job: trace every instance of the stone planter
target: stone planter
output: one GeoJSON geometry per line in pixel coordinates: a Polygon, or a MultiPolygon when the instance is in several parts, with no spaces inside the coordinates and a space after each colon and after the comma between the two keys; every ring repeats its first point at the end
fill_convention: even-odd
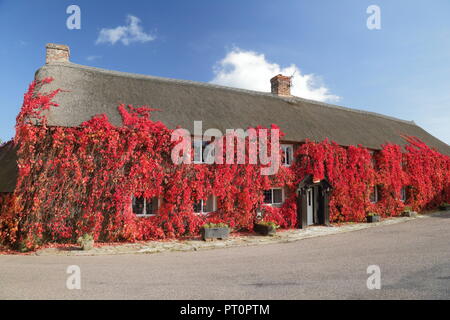
{"type": "Polygon", "coordinates": [[[91,250],[94,246],[94,240],[87,240],[85,241],[81,241],[80,246],[81,244],[81,249],[84,250],[91,250]]]}
{"type": "Polygon", "coordinates": [[[381,221],[381,217],[378,215],[370,215],[372,216],[367,216],[366,219],[367,219],[367,223],[372,223],[379,222],[381,221]]]}
{"type": "Polygon", "coordinates": [[[216,227],[214,228],[201,228],[201,235],[203,240],[206,241],[210,240],[219,239],[223,240],[228,238],[230,230],[228,227],[216,227]]]}
{"type": "Polygon", "coordinates": [[[417,212],[413,211],[404,211],[406,212],[402,212],[402,217],[407,217],[416,218],[417,216],[417,212]]]}
{"type": "Polygon", "coordinates": [[[274,226],[261,224],[255,224],[254,227],[254,231],[258,233],[259,234],[266,236],[273,235],[276,233],[276,229],[274,226]]]}

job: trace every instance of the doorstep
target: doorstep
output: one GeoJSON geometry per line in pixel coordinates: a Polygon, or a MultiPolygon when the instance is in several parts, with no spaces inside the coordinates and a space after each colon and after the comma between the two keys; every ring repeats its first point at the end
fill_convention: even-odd
{"type": "MultiPolygon", "coordinates": [[[[234,247],[251,246],[270,244],[295,242],[304,239],[354,231],[385,225],[389,225],[429,217],[430,215],[419,215],[415,218],[411,217],[398,217],[385,219],[380,222],[372,223],[347,223],[339,225],[328,226],[313,226],[306,229],[292,229],[279,231],[273,236],[247,235],[246,236],[232,235],[226,240],[219,240],[208,242],[200,240],[183,240],[161,241],[153,241],[112,245],[101,245],[89,250],[85,251],[73,249],[57,248],[44,248],[37,251],[33,254],[40,256],[56,255],[71,256],[88,256],[107,255],[130,254],[152,254],[164,252],[176,252],[206,250],[234,247]]],[[[434,215],[440,213],[432,213],[434,215]]]]}

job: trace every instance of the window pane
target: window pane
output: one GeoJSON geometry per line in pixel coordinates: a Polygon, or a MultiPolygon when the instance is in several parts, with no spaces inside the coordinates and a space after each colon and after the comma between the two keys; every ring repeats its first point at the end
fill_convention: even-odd
{"type": "Polygon", "coordinates": [[[280,189],[273,189],[273,203],[279,204],[282,203],[282,190],[280,189]]]}
{"type": "Polygon", "coordinates": [[[285,155],[286,159],[286,165],[290,165],[291,164],[292,156],[292,150],[289,146],[287,149],[286,147],[286,157],[285,155]]]}
{"type": "Polygon", "coordinates": [[[204,147],[203,156],[203,162],[209,164],[213,164],[214,162],[215,152],[215,148],[213,143],[209,143],[209,145],[205,140],[204,144],[203,149],[204,147]]]}
{"type": "Polygon", "coordinates": [[[401,199],[402,201],[406,201],[406,189],[404,186],[401,190],[401,199]]]}
{"type": "Polygon", "coordinates": [[[282,153],[282,157],[281,161],[282,165],[289,166],[292,164],[293,156],[293,146],[291,145],[281,145],[282,153]]]}
{"type": "Polygon", "coordinates": [[[134,196],[133,201],[133,212],[137,215],[142,215],[144,212],[145,202],[143,197],[135,198],[134,196]]]}
{"type": "Polygon", "coordinates": [[[194,147],[194,162],[202,162],[203,144],[203,143],[204,142],[195,140],[193,141],[194,147]]]}
{"type": "Polygon", "coordinates": [[[265,190],[264,193],[264,203],[271,204],[272,202],[272,191],[270,190],[265,190]]]}
{"type": "Polygon", "coordinates": [[[146,214],[149,215],[153,215],[157,213],[158,205],[158,199],[157,197],[153,197],[153,198],[146,201],[146,214]]]}
{"type": "Polygon", "coordinates": [[[152,202],[153,214],[157,214],[158,213],[159,201],[158,197],[154,197],[152,200],[152,202]]]}
{"type": "Polygon", "coordinates": [[[376,160],[373,156],[371,159],[371,161],[373,168],[377,169],[377,165],[376,160]]]}
{"type": "Polygon", "coordinates": [[[194,212],[197,213],[201,213],[202,211],[203,204],[203,200],[199,200],[201,201],[194,203],[193,208],[194,206],[194,212]]]}
{"type": "Polygon", "coordinates": [[[206,205],[204,208],[204,212],[213,212],[214,210],[214,196],[210,195],[212,196],[209,196],[207,200],[206,205]]]}
{"type": "Polygon", "coordinates": [[[377,188],[376,186],[372,188],[372,191],[370,195],[370,200],[372,203],[376,203],[378,201],[377,196],[377,188]]]}

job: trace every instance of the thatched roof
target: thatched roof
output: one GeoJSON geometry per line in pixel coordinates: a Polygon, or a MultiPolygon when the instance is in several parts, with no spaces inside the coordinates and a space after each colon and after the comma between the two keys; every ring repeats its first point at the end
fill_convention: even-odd
{"type": "Polygon", "coordinates": [[[121,125],[121,118],[117,110],[118,103],[138,105],[147,105],[162,110],[154,113],[154,119],[163,121],[169,128],[174,128],[178,125],[191,131],[195,120],[203,120],[203,129],[216,128],[223,132],[227,129],[246,128],[252,126],[277,124],[286,133],[285,140],[300,142],[306,139],[321,141],[328,138],[342,145],[362,145],[369,148],[376,149],[388,142],[404,145],[405,141],[400,135],[415,136],[444,153],[450,154],[449,146],[431,135],[411,121],[406,121],[370,112],[357,110],[294,97],[280,97],[272,94],[226,87],[190,81],[177,80],[118,72],[77,65],[72,63],[54,63],[42,67],[36,74],[36,78],[51,77],[55,78],[50,88],[60,88],[69,91],[60,93],[55,100],[62,106],[54,109],[48,114],[49,125],[60,126],[76,126],[98,114],[106,114],[114,125],[121,125]]]}
{"type": "MultiPolygon", "coordinates": [[[[450,155],[450,147],[421,128],[411,121],[406,121],[371,112],[357,110],[295,97],[280,97],[272,94],[232,88],[197,82],[162,78],[111,71],[78,65],[68,62],[54,62],[44,66],[35,73],[38,80],[47,77],[55,78],[52,83],[44,87],[45,92],[61,87],[65,91],[58,94],[55,101],[61,105],[47,112],[48,124],[52,126],[77,126],[90,119],[95,115],[106,114],[113,125],[121,125],[121,118],[116,107],[121,103],[137,105],[147,105],[160,110],[154,113],[153,119],[163,121],[170,129],[180,126],[193,132],[193,122],[197,120],[203,121],[203,129],[216,128],[221,130],[254,127],[260,125],[268,127],[272,124],[277,124],[286,135],[284,141],[301,142],[306,139],[321,141],[327,138],[344,146],[360,144],[371,149],[378,149],[387,142],[403,145],[407,142],[400,136],[416,136],[442,153],[450,155]]],[[[0,192],[10,192],[14,187],[12,172],[17,169],[10,166],[13,158],[13,149],[0,150],[0,192]],[[11,170],[10,179],[5,180],[5,174],[11,170]]]]}

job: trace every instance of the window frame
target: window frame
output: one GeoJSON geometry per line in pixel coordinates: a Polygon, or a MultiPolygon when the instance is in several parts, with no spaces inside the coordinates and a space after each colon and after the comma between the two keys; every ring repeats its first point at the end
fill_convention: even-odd
{"type": "Polygon", "coordinates": [[[369,199],[372,204],[374,204],[378,203],[380,199],[379,196],[379,186],[377,185],[375,185],[371,188],[373,188],[372,191],[369,196],[369,199]],[[372,194],[376,195],[374,196],[375,200],[373,202],[371,198],[372,194]]]}
{"type": "Polygon", "coordinates": [[[403,186],[400,191],[400,201],[405,202],[408,200],[407,193],[407,186],[403,186]]]}
{"type": "Polygon", "coordinates": [[[206,162],[205,156],[205,152],[209,145],[212,150],[208,152],[208,156],[212,157],[213,160],[215,156],[215,148],[211,141],[206,140],[197,138],[196,140],[195,136],[192,141],[193,155],[193,163],[196,164],[208,164],[208,162],[206,162]],[[197,153],[196,151],[200,142],[201,144],[200,160],[196,158],[197,153]]]}
{"type": "Polygon", "coordinates": [[[293,164],[294,160],[294,145],[292,144],[281,144],[280,147],[283,153],[284,153],[284,159],[282,159],[282,163],[281,164],[286,167],[290,167],[293,164]],[[288,164],[286,160],[288,158],[285,156],[286,154],[285,148],[286,149],[290,149],[290,163],[288,164]]]}
{"type": "MultiPolygon", "coordinates": [[[[196,212],[195,209],[195,202],[193,205],[193,209],[195,214],[200,215],[206,215],[210,213],[215,212],[217,209],[217,199],[215,195],[211,195],[207,197],[212,197],[212,211],[207,211],[209,212],[204,211],[204,209],[207,205],[206,206],[205,201],[204,199],[200,199],[199,201],[201,204],[201,210],[200,212],[196,212]]],[[[207,203],[208,199],[207,198],[206,203],[207,203]]]]}
{"type": "Polygon", "coordinates": [[[143,196],[141,197],[132,196],[131,207],[131,209],[133,213],[136,217],[141,217],[139,218],[146,217],[152,217],[157,216],[159,208],[160,208],[160,198],[158,197],[153,197],[153,198],[149,199],[144,198],[143,196]],[[138,214],[134,212],[134,207],[133,209],[134,203],[134,201],[139,198],[143,198],[144,199],[144,203],[143,214],[138,214]],[[152,210],[154,213],[156,210],[156,213],[149,214],[145,213],[147,212],[147,203],[149,200],[152,201],[155,198],[157,199],[157,208],[152,210]]]}
{"type": "Polygon", "coordinates": [[[269,191],[270,189],[271,193],[271,199],[272,199],[271,203],[267,203],[264,201],[263,205],[274,206],[280,206],[284,204],[285,200],[285,192],[283,187],[276,187],[278,188],[273,188],[266,190],[265,190],[262,192],[269,191]],[[279,203],[274,203],[274,198],[273,191],[276,190],[281,190],[281,202],[279,203]]]}
{"type": "Polygon", "coordinates": [[[408,164],[408,160],[405,154],[402,154],[401,166],[403,171],[406,172],[407,170],[408,164]]]}

